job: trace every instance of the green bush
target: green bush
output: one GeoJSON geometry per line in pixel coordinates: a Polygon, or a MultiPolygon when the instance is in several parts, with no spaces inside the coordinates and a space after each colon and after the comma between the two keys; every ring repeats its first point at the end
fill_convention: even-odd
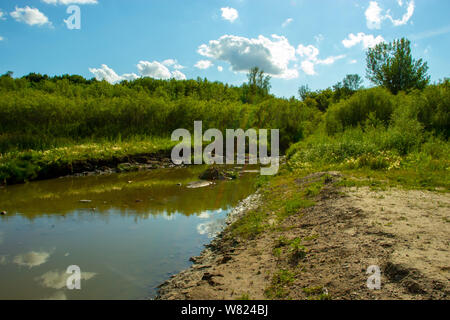
{"type": "Polygon", "coordinates": [[[372,88],[374,89],[361,90],[346,100],[344,100],[330,107],[326,115],[326,127],[327,133],[331,135],[341,131],[349,127],[355,127],[359,125],[364,125],[371,114],[377,119],[386,125],[387,125],[391,117],[394,108],[393,101],[393,96],[386,89],[378,88],[372,88]]]}
{"type": "Polygon", "coordinates": [[[56,80],[34,75],[29,79],[13,79],[7,76],[0,76],[0,153],[32,149],[41,150],[88,141],[129,139],[138,136],[169,137],[175,129],[184,128],[193,131],[194,120],[202,120],[204,129],[215,128],[220,130],[246,128],[280,129],[280,146],[283,151],[304,136],[303,123],[307,121],[310,131],[320,120],[319,111],[298,101],[276,98],[269,95],[256,104],[244,104],[240,99],[241,89],[218,83],[212,83],[204,80],[188,81],[141,79],[135,81],[112,85],[107,83],[68,77],[56,80]]]}
{"type": "Polygon", "coordinates": [[[393,117],[391,125],[387,131],[386,139],[382,148],[386,150],[397,150],[401,155],[405,155],[413,151],[416,151],[423,142],[423,126],[416,120],[414,116],[409,114],[403,109],[397,109],[393,117]]]}
{"type": "Polygon", "coordinates": [[[414,102],[417,109],[418,120],[423,124],[425,130],[432,131],[449,139],[450,133],[450,81],[447,79],[446,81],[437,85],[429,86],[421,93],[416,91],[413,96],[416,98],[414,102]]]}

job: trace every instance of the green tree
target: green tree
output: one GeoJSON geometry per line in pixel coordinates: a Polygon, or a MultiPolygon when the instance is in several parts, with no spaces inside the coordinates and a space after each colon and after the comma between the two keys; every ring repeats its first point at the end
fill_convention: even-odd
{"type": "Polygon", "coordinates": [[[360,88],[361,90],[363,80],[362,79],[358,74],[347,74],[343,81],[343,87],[349,90],[354,92],[359,90],[360,88]]]}
{"type": "Polygon", "coordinates": [[[3,77],[7,77],[12,78],[14,73],[13,71],[8,71],[4,74],[0,76],[3,77]]]}
{"type": "Polygon", "coordinates": [[[307,106],[316,108],[323,112],[327,110],[329,106],[332,101],[333,95],[333,89],[329,88],[322,90],[311,91],[308,85],[302,85],[298,90],[298,94],[300,98],[307,106]]]}
{"type": "Polygon", "coordinates": [[[348,74],[343,80],[342,82],[339,82],[333,86],[334,95],[333,96],[333,101],[336,102],[340,101],[341,99],[345,99],[350,97],[362,87],[362,81],[361,77],[357,74],[348,74]]]}
{"type": "Polygon", "coordinates": [[[248,78],[248,83],[251,88],[257,88],[260,92],[264,94],[268,94],[270,90],[271,87],[270,82],[271,78],[270,76],[265,74],[265,72],[257,67],[253,67],[249,72],[247,76],[248,78]]]}
{"type": "Polygon", "coordinates": [[[428,69],[428,64],[421,59],[417,60],[413,59],[411,52],[411,44],[409,40],[403,38],[399,40],[395,40],[391,43],[382,43],[368,50],[366,58],[367,66],[367,78],[375,84],[389,89],[394,95],[401,91],[405,91],[411,89],[423,89],[429,82],[430,78],[427,73],[428,69]]]}
{"type": "Polygon", "coordinates": [[[271,77],[265,74],[265,72],[257,67],[251,68],[247,76],[249,82],[243,85],[244,92],[244,96],[243,100],[247,103],[255,103],[264,98],[268,96],[271,88],[271,84],[270,83],[271,77]]]}
{"type": "Polygon", "coordinates": [[[301,85],[298,90],[298,94],[301,100],[304,101],[308,98],[311,92],[311,91],[308,85],[301,85]]]}

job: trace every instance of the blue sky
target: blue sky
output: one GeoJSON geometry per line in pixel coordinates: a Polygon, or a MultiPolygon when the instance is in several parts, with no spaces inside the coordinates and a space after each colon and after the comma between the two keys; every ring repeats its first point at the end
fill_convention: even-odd
{"type": "Polygon", "coordinates": [[[331,86],[351,72],[365,76],[365,50],[381,41],[388,41],[405,36],[412,40],[414,56],[425,58],[430,68],[429,73],[434,81],[450,76],[448,58],[450,50],[450,0],[379,0],[375,1],[339,0],[74,0],[0,0],[0,75],[10,70],[18,77],[34,71],[51,75],[78,74],[88,78],[95,77],[112,82],[144,76],[181,79],[202,77],[238,85],[245,81],[246,70],[257,64],[272,75],[272,92],[279,96],[296,96],[299,85],[308,84],[313,90],[331,86]],[[72,15],[65,11],[73,4],[79,6],[81,14],[81,29],[69,29],[64,20],[72,15]]]}

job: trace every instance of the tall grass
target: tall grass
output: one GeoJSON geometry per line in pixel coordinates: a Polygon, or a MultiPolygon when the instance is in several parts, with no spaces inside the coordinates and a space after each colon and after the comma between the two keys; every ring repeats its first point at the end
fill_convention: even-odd
{"type": "Polygon", "coordinates": [[[450,105],[450,85],[448,80],[421,90],[394,95],[382,88],[362,89],[351,96],[334,103],[324,112],[310,104],[293,99],[283,99],[268,95],[257,97],[252,104],[242,103],[247,100],[243,89],[205,80],[168,81],[145,78],[113,85],[106,83],[74,76],[66,76],[51,78],[34,75],[20,79],[14,79],[8,76],[0,76],[0,178],[32,177],[42,168],[56,161],[66,163],[78,159],[107,157],[109,148],[120,148],[116,153],[136,153],[150,149],[144,143],[153,143],[164,150],[171,135],[174,129],[183,128],[193,131],[194,120],[203,120],[203,129],[216,128],[223,131],[229,128],[279,129],[281,153],[286,150],[291,163],[296,166],[333,165],[349,168],[367,167],[378,170],[389,170],[414,166],[446,172],[449,163],[450,105]],[[95,146],[85,153],[80,146],[95,146]],[[60,154],[60,150],[74,150],[60,154]]]}
{"type": "MultiPolygon", "coordinates": [[[[361,90],[348,99],[343,100],[329,108],[326,114],[326,118],[325,125],[327,134],[333,135],[352,127],[371,125],[374,126],[384,125],[386,127],[391,126],[393,121],[395,127],[401,129],[402,124],[408,126],[413,126],[411,121],[415,120],[422,126],[424,130],[431,132],[436,135],[448,138],[450,134],[450,81],[446,80],[445,82],[435,85],[429,86],[422,91],[417,90],[407,93],[402,92],[397,95],[391,94],[388,90],[381,88],[376,88],[361,90]]],[[[413,132],[417,132],[418,128],[416,124],[413,132]]]]}
{"type": "Polygon", "coordinates": [[[355,95],[332,106],[324,116],[325,122],[313,135],[291,146],[287,153],[291,168],[313,170],[331,169],[346,170],[372,170],[383,172],[385,177],[391,176],[415,186],[437,186],[450,187],[450,144],[448,140],[450,124],[450,114],[449,83],[447,82],[427,87],[422,91],[416,91],[394,95],[383,89],[378,88],[359,91],[355,95]]]}
{"type": "Polygon", "coordinates": [[[256,128],[281,129],[282,148],[286,148],[292,143],[299,140],[303,135],[302,123],[306,121],[317,122],[319,111],[307,107],[298,101],[279,99],[269,96],[256,104],[245,104],[240,101],[235,89],[213,83],[185,81],[155,81],[144,79],[131,83],[112,85],[107,83],[77,84],[70,83],[66,80],[51,81],[47,80],[37,83],[23,82],[23,79],[14,80],[8,77],[1,77],[0,82],[0,153],[32,149],[42,150],[88,140],[95,141],[106,139],[110,140],[127,139],[137,136],[169,137],[174,130],[180,128],[193,129],[194,120],[203,120],[203,128],[216,128],[223,131],[229,128],[256,128]],[[178,85],[181,92],[175,95],[178,85]],[[164,84],[171,87],[165,89],[164,84]]]}

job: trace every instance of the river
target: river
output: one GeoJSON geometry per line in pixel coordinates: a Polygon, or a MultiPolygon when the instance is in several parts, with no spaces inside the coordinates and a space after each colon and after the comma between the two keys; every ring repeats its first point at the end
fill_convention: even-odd
{"type": "Polygon", "coordinates": [[[141,172],[80,177],[70,177],[11,186],[0,189],[0,211],[7,211],[6,215],[0,217],[0,299],[146,299],[156,296],[157,286],[172,275],[190,266],[189,257],[198,255],[215,234],[223,228],[225,216],[243,199],[254,192],[255,173],[242,173],[241,178],[231,181],[220,181],[210,186],[190,189],[189,183],[196,181],[203,167],[188,167],[156,170],[141,172]],[[81,289],[69,290],[66,285],[69,274],[66,269],[70,266],[78,266],[81,271],[81,289]]]}

